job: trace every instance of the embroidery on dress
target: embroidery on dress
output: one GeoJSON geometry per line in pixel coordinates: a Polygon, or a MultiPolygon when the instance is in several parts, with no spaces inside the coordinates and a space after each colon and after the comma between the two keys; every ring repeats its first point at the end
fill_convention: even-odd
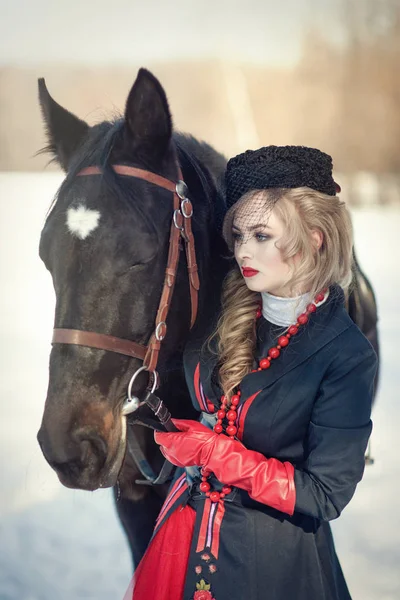
{"type": "Polygon", "coordinates": [[[192,599],[193,600],[216,600],[210,590],[211,586],[211,584],[206,583],[205,579],[201,579],[200,582],[196,583],[196,590],[192,599]]]}

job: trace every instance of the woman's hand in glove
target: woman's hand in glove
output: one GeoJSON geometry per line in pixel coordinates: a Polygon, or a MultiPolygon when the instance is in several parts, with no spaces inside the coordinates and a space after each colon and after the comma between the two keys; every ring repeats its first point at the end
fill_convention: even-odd
{"type": "Polygon", "coordinates": [[[179,467],[194,466],[203,466],[213,473],[221,483],[238,487],[247,491],[250,497],[259,502],[291,515],[294,511],[296,495],[294,480],[294,468],[291,463],[280,461],[274,458],[267,458],[258,452],[247,449],[241,442],[223,435],[219,435],[197,421],[185,420],[172,420],[180,432],[155,433],[155,441],[161,445],[161,452],[170,462],[179,467]]]}
{"type": "Polygon", "coordinates": [[[179,467],[202,466],[206,464],[212,452],[216,439],[220,436],[204,425],[195,420],[172,419],[172,421],[179,430],[179,432],[155,432],[154,436],[156,443],[160,445],[160,449],[163,455],[173,464],[179,467]]]}

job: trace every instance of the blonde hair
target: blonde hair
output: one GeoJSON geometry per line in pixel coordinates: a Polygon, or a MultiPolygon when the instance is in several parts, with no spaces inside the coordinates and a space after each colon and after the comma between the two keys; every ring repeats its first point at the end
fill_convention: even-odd
{"type": "MultiPolygon", "coordinates": [[[[266,211],[273,201],[275,215],[283,222],[285,233],[279,242],[283,260],[292,265],[292,276],[289,282],[290,291],[306,290],[314,297],[317,293],[333,284],[338,284],[346,291],[352,281],[352,259],[353,235],[350,215],[346,206],[337,196],[330,196],[306,187],[289,189],[278,188],[265,190],[254,190],[244,195],[228,212],[225,218],[223,232],[229,247],[233,250],[232,226],[236,211],[248,208],[251,212],[251,203],[256,198],[265,201],[266,211]],[[318,249],[311,235],[314,230],[322,233],[322,246],[318,249]],[[301,258],[295,264],[291,261],[296,254],[301,258]]],[[[224,394],[230,399],[234,390],[240,383],[244,376],[252,370],[256,343],[256,311],[261,302],[261,293],[249,290],[237,265],[230,272],[224,281],[222,293],[222,312],[214,335],[218,338],[219,372],[220,381],[224,394]]]]}

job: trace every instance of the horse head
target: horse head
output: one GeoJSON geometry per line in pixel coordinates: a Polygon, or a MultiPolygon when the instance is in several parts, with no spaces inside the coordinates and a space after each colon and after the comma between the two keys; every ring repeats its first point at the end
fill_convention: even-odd
{"type": "MultiPolygon", "coordinates": [[[[123,165],[149,171],[173,182],[178,180],[176,143],[173,138],[171,117],[165,92],[155,77],[142,68],[128,96],[123,118],[91,127],[55,102],[50,95],[43,80],[39,81],[39,98],[48,136],[48,149],[67,175],[48,214],[40,239],[40,257],[51,274],[56,296],[54,328],[93,332],[128,339],[145,346],[153,333],[167,261],[172,210],[172,195],[170,191],[141,179],[115,173],[112,165],[123,165]],[[96,166],[101,174],[93,175],[85,168],[96,166]]],[[[65,486],[89,490],[115,485],[126,453],[126,420],[121,410],[130,378],[143,364],[139,359],[92,347],[57,343],[51,349],[48,393],[38,439],[45,457],[65,486]]],[[[186,340],[190,328],[191,312],[186,265],[180,260],[174,294],[169,314],[168,335],[163,343],[162,356],[167,357],[186,340]]],[[[209,229],[210,205],[204,201],[195,208],[194,229],[209,229]]],[[[147,374],[143,372],[135,379],[132,392],[140,397],[148,383],[147,374]]],[[[208,250],[205,243],[201,253],[206,257],[208,250]]]]}

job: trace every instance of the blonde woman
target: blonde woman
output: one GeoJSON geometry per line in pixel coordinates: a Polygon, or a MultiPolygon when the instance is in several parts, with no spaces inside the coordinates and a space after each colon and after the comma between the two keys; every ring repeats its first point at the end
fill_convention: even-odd
{"type": "Polygon", "coordinates": [[[344,295],[351,281],[352,251],[352,228],[347,208],[335,193],[339,190],[332,177],[332,160],[328,155],[309,147],[268,147],[243,153],[229,161],[226,176],[228,211],[222,231],[236,261],[224,284],[221,315],[216,329],[191,342],[186,353],[186,371],[194,405],[203,412],[201,421],[174,421],[180,432],[154,434],[163,454],[181,470],[159,515],[153,539],[136,573],[133,595],[134,600],[350,600],[350,595],[335,552],[329,521],[338,517],[352,497],[364,471],[364,455],[371,429],[370,412],[377,361],[373,348],[344,310],[344,295]]]}

